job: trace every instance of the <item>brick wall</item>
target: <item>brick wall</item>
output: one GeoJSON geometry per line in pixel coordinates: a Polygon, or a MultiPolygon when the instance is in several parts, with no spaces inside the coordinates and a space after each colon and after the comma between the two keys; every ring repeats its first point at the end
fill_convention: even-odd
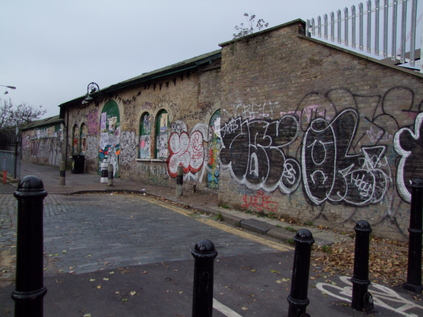
{"type": "Polygon", "coordinates": [[[420,105],[423,98],[421,75],[383,65],[377,62],[302,36],[304,26],[299,20],[237,41],[222,44],[222,60],[221,134],[223,147],[220,153],[221,170],[219,200],[238,208],[300,219],[318,224],[352,228],[357,220],[368,219],[377,235],[406,237],[409,221],[410,193],[409,180],[422,176],[421,150],[419,134],[421,124],[420,105]]]}
{"type": "MultiPolygon", "coordinates": [[[[112,162],[114,166],[115,175],[127,179],[152,182],[159,185],[175,186],[174,168],[180,163],[185,164],[184,175],[185,182],[196,182],[199,189],[207,186],[207,172],[209,168],[209,157],[210,153],[209,144],[212,140],[209,123],[213,115],[220,107],[220,58],[211,63],[192,70],[179,72],[172,75],[161,77],[130,88],[120,90],[96,100],[87,105],[73,106],[69,113],[69,154],[72,148],[72,130],[74,126],[79,128],[84,125],[88,127],[85,154],[86,172],[93,173],[99,171],[99,164],[105,159],[112,162]],[[112,129],[108,124],[102,127],[102,123],[105,106],[110,105],[110,101],[117,104],[119,116],[119,120],[112,129]],[[162,132],[164,139],[159,138],[160,132],[156,122],[163,111],[167,113],[169,125],[162,132]],[[155,151],[160,145],[168,154],[166,158],[160,159],[155,151]],[[150,134],[141,138],[140,124],[147,124],[150,134]],[[140,153],[141,147],[147,152],[142,158],[140,153]],[[145,123],[141,122],[142,117],[146,119],[145,123]]],[[[219,149],[211,149],[215,152],[219,149]]]]}

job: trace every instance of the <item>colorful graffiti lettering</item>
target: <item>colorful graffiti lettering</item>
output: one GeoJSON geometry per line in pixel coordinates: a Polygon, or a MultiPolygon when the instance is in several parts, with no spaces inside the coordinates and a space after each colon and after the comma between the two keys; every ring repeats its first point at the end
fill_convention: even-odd
{"type": "Polygon", "coordinates": [[[184,174],[189,172],[194,173],[198,172],[201,168],[203,164],[204,160],[204,156],[203,137],[202,133],[198,131],[195,131],[189,135],[185,131],[181,134],[175,133],[177,132],[172,133],[169,139],[169,150],[170,154],[169,158],[168,169],[169,174],[172,178],[177,176],[177,166],[181,163],[184,167],[184,174]]]}

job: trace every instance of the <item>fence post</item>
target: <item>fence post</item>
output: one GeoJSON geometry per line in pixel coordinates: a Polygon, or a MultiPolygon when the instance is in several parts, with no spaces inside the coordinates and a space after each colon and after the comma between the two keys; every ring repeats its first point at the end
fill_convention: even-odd
{"type": "Polygon", "coordinates": [[[369,223],[365,220],[361,220],[356,223],[354,230],[356,231],[354,263],[354,272],[351,281],[353,285],[352,294],[352,301],[351,305],[353,309],[368,312],[372,311],[374,307],[372,295],[368,291],[368,286],[370,285],[369,274],[369,237],[372,230],[369,223]]]}
{"type": "Polygon", "coordinates": [[[47,291],[43,282],[43,199],[47,196],[47,192],[44,190],[43,183],[37,176],[28,175],[19,183],[18,188],[14,195],[18,201],[17,230],[16,286],[11,296],[15,303],[15,317],[43,317],[43,298],[47,291]]]}
{"type": "Polygon", "coordinates": [[[422,263],[422,221],[423,199],[423,181],[420,179],[416,179],[412,181],[412,190],[410,214],[409,241],[408,268],[407,277],[407,281],[402,287],[406,289],[420,294],[423,290],[421,281],[422,279],[421,267],[422,263]]]}
{"type": "Polygon", "coordinates": [[[289,304],[289,308],[288,317],[301,317],[309,316],[306,312],[306,308],[309,303],[309,299],[307,297],[311,250],[312,245],[315,241],[310,231],[306,229],[300,229],[296,234],[294,238],[295,244],[296,244],[294,258],[294,265],[291,284],[291,292],[287,299],[289,304]]]}
{"type": "Polygon", "coordinates": [[[214,260],[218,253],[215,249],[214,244],[209,240],[200,240],[195,246],[191,253],[195,260],[194,273],[193,300],[192,317],[211,317],[213,308],[213,290],[214,268],[214,260]]]}
{"type": "Polygon", "coordinates": [[[176,185],[176,198],[183,196],[183,165],[180,163],[177,168],[176,185]]]}

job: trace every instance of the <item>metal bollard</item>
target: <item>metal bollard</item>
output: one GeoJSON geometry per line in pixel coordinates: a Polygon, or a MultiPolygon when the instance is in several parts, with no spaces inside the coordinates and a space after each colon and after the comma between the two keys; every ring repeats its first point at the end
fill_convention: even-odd
{"type": "Polygon", "coordinates": [[[107,162],[104,162],[100,163],[101,174],[100,183],[107,183],[108,181],[108,164],[107,162]]]}
{"type": "Polygon", "coordinates": [[[108,186],[113,186],[113,164],[108,164],[108,186]]]}
{"type": "Polygon", "coordinates": [[[294,266],[293,270],[290,294],[287,299],[289,304],[289,308],[288,317],[302,317],[309,316],[306,312],[306,308],[309,303],[309,299],[307,297],[311,250],[312,245],[315,241],[310,231],[306,229],[300,229],[294,237],[295,244],[296,243],[294,259],[294,266]]]}
{"type": "Polygon", "coordinates": [[[183,196],[183,166],[181,163],[177,168],[176,185],[176,198],[183,196]]]}
{"type": "Polygon", "coordinates": [[[8,158],[4,157],[3,166],[3,184],[6,184],[7,180],[7,159],[8,158]]]}
{"type": "Polygon", "coordinates": [[[365,220],[361,220],[356,223],[355,229],[356,234],[353,276],[351,280],[353,285],[352,292],[352,300],[351,305],[353,309],[360,311],[371,312],[374,308],[372,295],[368,291],[368,286],[370,285],[369,274],[369,237],[372,230],[369,223],[365,220]]]}
{"type": "Polygon", "coordinates": [[[48,292],[43,283],[43,199],[47,196],[47,192],[44,190],[43,183],[38,177],[30,175],[25,177],[19,184],[17,190],[14,195],[18,201],[17,230],[16,287],[11,296],[15,303],[15,317],[43,317],[43,297],[48,292]]]}
{"type": "Polygon", "coordinates": [[[60,174],[59,185],[60,185],[64,186],[66,182],[65,180],[66,178],[66,172],[65,163],[63,160],[59,165],[59,176],[60,174]]]}
{"type": "Polygon", "coordinates": [[[209,240],[200,240],[195,246],[191,253],[195,259],[194,274],[192,317],[211,317],[213,309],[213,290],[214,268],[214,260],[218,253],[215,249],[214,244],[209,240]]]}
{"type": "Polygon", "coordinates": [[[420,179],[416,179],[412,181],[412,190],[410,214],[409,241],[408,267],[407,276],[407,281],[403,286],[403,288],[420,294],[423,290],[421,281],[422,277],[421,269],[422,263],[422,233],[423,235],[422,224],[423,198],[423,181],[420,179]]]}

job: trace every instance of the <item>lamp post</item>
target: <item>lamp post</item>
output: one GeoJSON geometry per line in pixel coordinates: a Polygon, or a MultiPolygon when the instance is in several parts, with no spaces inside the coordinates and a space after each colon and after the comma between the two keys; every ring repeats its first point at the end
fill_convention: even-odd
{"type": "Polygon", "coordinates": [[[92,96],[90,95],[96,92],[100,89],[98,84],[94,82],[92,82],[87,85],[87,91],[85,99],[82,102],[82,104],[87,104],[93,100],[92,96]]]}
{"type": "MultiPolygon", "coordinates": [[[[14,86],[4,85],[0,85],[1,87],[5,87],[9,89],[15,90],[17,88],[14,86]]],[[[4,94],[8,94],[8,93],[7,89],[4,94]]]]}

